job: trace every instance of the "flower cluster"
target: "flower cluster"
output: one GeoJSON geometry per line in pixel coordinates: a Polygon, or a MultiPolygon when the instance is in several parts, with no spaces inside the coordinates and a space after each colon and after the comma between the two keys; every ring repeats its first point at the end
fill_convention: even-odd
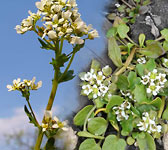
{"type": "Polygon", "coordinates": [[[42,81],[39,81],[36,85],[35,82],[36,78],[34,76],[32,80],[28,80],[24,79],[21,83],[21,79],[20,78],[13,80],[13,85],[7,85],[8,91],[13,91],[17,90],[23,92],[27,90],[27,91],[32,90],[36,90],[42,86],[42,81]]]}
{"type": "Polygon", "coordinates": [[[43,26],[41,27],[37,27],[39,31],[35,31],[44,39],[46,35],[51,40],[57,40],[63,37],[65,39],[70,43],[73,44],[83,44],[85,39],[93,39],[98,36],[98,32],[92,28],[91,24],[87,26],[85,22],[81,19],[80,14],[77,7],[76,0],[41,0],[40,2],[36,2],[36,6],[38,9],[37,14],[31,13],[30,14],[27,19],[24,19],[21,24],[21,26],[19,25],[16,26],[17,33],[24,33],[27,31],[31,30],[35,30],[37,20],[41,19],[42,23],[43,21],[43,26]],[[86,36],[86,38],[84,39],[80,37],[86,36]]]}
{"type": "Polygon", "coordinates": [[[130,103],[127,101],[123,102],[120,106],[117,107],[113,107],[113,110],[115,110],[115,115],[116,113],[117,117],[116,119],[119,121],[126,120],[128,120],[129,116],[130,112],[131,113],[130,109],[131,107],[131,103],[130,103]]]}
{"type": "Polygon", "coordinates": [[[157,125],[156,122],[156,121],[155,117],[151,118],[148,112],[145,112],[141,115],[143,115],[142,118],[142,119],[137,125],[140,131],[144,131],[150,133],[150,134],[153,133],[157,133],[155,132],[160,133],[161,132],[162,126],[161,125],[157,125]]]}
{"type": "Polygon", "coordinates": [[[142,77],[142,81],[141,79],[142,84],[149,86],[147,88],[147,93],[152,93],[152,95],[156,96],[164,86],[167,81],[166,76],[166,74],[160,73],[158,73],[157,69],[152,70],[154,71],[148,73],[147,75],[143,76],[142,77]]]}
{"type": "Polygon", "coordinates": [[[109,89],[111,83],[110,76],[112,74],[106,74],[106,70],[110,70],[111,68],[109,66],[105,66],[101,71],[97,71],[97,72],[93,69],[90,70],[90,72],[85,73],[80,77],[82,81],[85,81],[82,84],[82,89],[81,94],[87,96],[92,98],[90,99],[95,99],[99,97],[104,97],[107,93],[108,95],[110,94],[109,89]]]}
{"type": "Polygon", "coordinates": [[[45,117],[44,122],[42,124],[42,130],[43,132],[47,131],[51,131],[55,129],[57,129],[55,130],[61,129],[65,131],[67,131],[68,130],[67,125],[67,121],[65,121],[61,122],[56,116],[52,119],[52,112],[50,111],[45,111],[45,116],[44,114],[45,117]]]}

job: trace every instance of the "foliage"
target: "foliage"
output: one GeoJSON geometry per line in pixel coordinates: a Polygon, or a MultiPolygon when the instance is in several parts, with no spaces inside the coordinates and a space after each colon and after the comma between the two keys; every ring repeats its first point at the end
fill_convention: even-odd
{"type": "MultiPolygon", "coordinates": [[[[89,113],[80,113],[84,110],[82,110],[74,117],[74,124],[78,125],[77,120],[81,118],[85,118],[84,123],[82,119],[83,131],[78,132],[78,136],[84,137],[87,139],[81,144],[82,150],[87,150],[87,144],[92,141],[93,147],[97,147],[97,149],[108,150],[112,149],[117,150],[119,149],[124,150],[128,144],[138,146],[140,150],[156,150],[155,139],[160,139],[167,130],[167,126],[166,122],[168,118],[168,106],[166,106],[168,93],[168,74],[167,67],[168,69],[167,38],[168,29],[164,29],[160,31],[160,38],[153,40],[147,40],[145,34],[139,34],[139,43],[135,43],[129,36],[130,29],[129,24],[134,22],[134,20],[140,9],[140,1],[137,0],[133,2],[137,5],[131,9],[128,9],[129,6],[123,3],[118,7],[118,11],[125,15],[129,14],[131,19],[125,22],[126,18],[121,18],[115,15],[113,25],[107,33],[108,43],[108,55],[117,69],[113,70],[108,66],[101,68],[101,64],[94,60],[93,59],[91,66],[90,71],[81,73],[79,77],[82,81],[81,86],[81,95],[86,96],[93,102],[92,110],[91,107],[89,113]],[[117,132],[117,136],[111,132],[111,128],[117,132]]],[[[147,4],[145,0],[143,5],[147,4]]]]}

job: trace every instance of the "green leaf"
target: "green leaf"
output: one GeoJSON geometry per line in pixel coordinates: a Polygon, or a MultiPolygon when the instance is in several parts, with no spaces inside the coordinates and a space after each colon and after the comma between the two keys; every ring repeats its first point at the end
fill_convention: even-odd
{"type": "Polygon", "coordinates": [[[75,116],[73,121],[75,125],[80,126],[82,126],[83,125],[88,114],[93,107],[93,105],[89,105],[85,107],[76,114],[76,116],[75,116]]]}
{"type": "Polygon", "coordinates": [[[126,38],[127,36],[128,31],[129,33],[129,27],[125,24],[121,24],[117,27],[117,31],[120,37],[122,38],[126,38]]]}
{"type": "Polygon", "coordinates": [[[41,47],[42,49],[51,50],[55,50],[52,44],[48,42],[48,43],[45,42],[39,38],[38,37],[39,43],[40,41],[41,47]]]}
{"type": "Polygon", "coordinates": [[[120,139],[118,138],[114,135],[111,135],[107,136],[103,144],[102,149],[103,150],[125,150],[126,146],[126,143],[124,139],[120,139]]]}
{"type": "Polygon", "coordinates": [[[129,87],[132,91],[135,87],[135,85],[140,84],[141,79],[138,77],[137,76],[135,72],[131,71],[130,73],[129,71],[128,78],[129,87]]]}
{"type": "Polygon", "coordinates": [[[131,131],[132,133],[133,127],[133,118],[131,117],[130,116],[128,120],[125,120],[121,122],[122,130],[124,133],[127,133],[127,135],[122,135],[124,136],[128,136],[131,131]]]}
{"type": "Polygon", "coordinates": [[[156,66],[155,59],[151,59],[153,58],[149,59],[149,61],[145,64],[145,68],[149,71],[154,71],[152,70],[156,68],[156,66]]]}
{"type": "Polygon", "coordinates": [[[38,124],[33,116],[31,112],[30,113],[26,105],[24,106],[24,110],[29,119],[30,123],[34,124],[35,127],[38,127],[38,124]]]}
{"type": "Polygon", "coordinates": [[[162,36],[163,37],[164,37],[167,42],[168,40],[168,29],[166,28],[164,29],[160,32],[162,36]]]}
{"type": "Polygon", "coordinates": [[[97,108],[102,108],[103,107],[105,103],[99,98],[98,98],[94,100],[95,103],[97,108]]]}
{"type": "Polygon", "coordinates": [[[117,95],[113,95],[110,99],[106,107],[106,112],[108,113],[112,107],[117,105],[117,106],[122,104],[124,100],[123,98],[117,95]]]}
{"type": "Polygon", "coordinates": [[[140,47],[143,47],[144,46],[144,42],[146,37],[145,34],[140,34],[139,37],[139,41],[140,47]]]}
{"type": "Polygon", "coordinates": [[[119,75],[118,79],[116,83],[117,87],[121,90],[127,90],[128,88],[129,83],[128,82],[127,76],[123,75],[119,75]]]}
{"type": "Polygon", "coordinates": [[[128,146],[129,145],[133,145],[135,143],[135,139],[133,139],[133,138],[129,136],[126,141],[127,141],[128,146]]]}
{"type": "Polygon", "coordinates": [[[108,38],[113,37],[115,37],[117,33],[117,28],[115,27],[113,27],[111,28],[107,31],[106,37],[108,38]]]}
{"type": "Polygon", "coordinates": [[[141,113],[146,112],[150,112],[148,111],[152,110],[156,111],[157,110],[155,106],[147,104],[143,104],[136,107],[136,109],[138,109],[141,113]]]}
{"type": "MultiPolygon", "coordinates": [[[[64,76],[64,77],[59,80],[59,83],[65,82],[71,80],[75,77],[74,72],[74,70],[69,70],[64,76]]],[[[59,78],[64,74],[60,72],[59,73],[58,77],[59,75],[59,78]]]]}
{"type": "Polygon", "coordinates": [[[159,111],[162,104],[162,101],[160,97],[158,97],[156,98],[152,101],[147,104],[149,104],[156,107],[159,111]]]}
{"type": "Polygon", "coordinates": [[[136,100],[138,104],[143,104],[141,103],[149,102],[148,98],[147,100],[146,89],[144,85],[136,85],[135,90],[133,92],[136,100]]]}
{"type": "Polygon", "coordinates": [[[79,148],[79,150],[101,150],[100,146],[97,144],[96,143],[94,139],[87,139],[83,142],[82,142],[79,148]]]}
{"type": "Polygon", "coordinates": [[[139,136],[137,136],[137,139],[138,145],[140,149],[141,150],[156,150],[156,146],[153,138],[149,133],[144,133],[145,135],[145,137],[143,138],[139,136]]]}
{"type": "Polygon", "coordinates": [[[165,51],[168,51],[168,41],[164,41],[163,43],[163,47],[165,51]]]}
{"type": "Polygon", "coordinates": [[[64,67],[64,64],[68,61],[70,57],[69,57],[65,54],[63,54],[59,56],[58,55],[57,59],[52,59],[52,62],[49,64],[52,64],[55,69],[56,70],[61,67],[64,67]]]}
{"type": "Polygon", "coordinates": [[[108,119],[111,124],[114,128],[115,130],[119,132],[119,127],[117,122],[115,113],[111,111],[108,113],[108,119]]]}
{"type": "Polygon", "coordinates": [[[153,42],[149,45],[147,45],[147,47],[142,50],[142,49],[139,51],[140,53],[147,56],[151,58],[157,58],[165,53],[164,49],[163,48],[159,42],[153,42]]]}
{"type": "Polygon", "coordinates": [[[98,135],[103,135],[101,134],[105,133],[106,129],[107,129],[108,123],[104,118],[100,117],[94,117],[96,118],[91,118],[88,123],[88,131],[93,134],[98,135]]]}
{"type": "Polygon", "coordinates": [[[97,136],[90,133],[86,131],[80,131],[82,132],[78,132],[78,136],[83,137],[92,138],[96,139],[100,139],[101,140],[105,138],[102,136],[97,136]]]}
{"type": "Polygon", "coordinates": [[[151,58],[151,60],[150,58],[146,64],[140,64],[136,65],[136,69],[139,75],[142,76],[144,75],[144,70],[147,69],[149,71],[151,71],[156,68],[156,66],[155,59],[151,58]]]}
{"type": "Polygon", "coordinates": [[[144,74],[145,65],[141,64],[137,64],[136,67],[137,73],[141,76],[145,75],[144,74]]]}
{"type": "Polygon", "coordinates": [[[55,145],[54,147],[55,141],[56,140],[52,137],[50,138],[49,138],[44,149],[47,150],[56,150],[55,145]]]}
{"type": "Polygon", "coordinates": [[[120,49],[114,37],[112,37],[108,39],[108,53],[109,57],[117,67],[121,67],[122,65],[121,54],[120,49]]]}
{"type": "Polygon", "coordinates": [[[168,120],[168,104],[167,106],[164,112],[163,111],[162,119],[167,120],[168,120]]]}

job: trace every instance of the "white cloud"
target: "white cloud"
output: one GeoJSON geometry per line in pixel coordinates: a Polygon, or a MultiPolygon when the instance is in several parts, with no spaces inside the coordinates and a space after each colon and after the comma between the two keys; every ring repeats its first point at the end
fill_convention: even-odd
{"type": "Polygon", "coordinates": [[[16,108],[14,111],[13,116],[12,116],[8,118],[0,118],[0,143],[3,144],[5,143],[5,135],[7,135],[18,132],[19,131],[24,130],[28,131],[26,130],[32,129],[32,125],[28,123],[29,121],[27,116],[26,116],[24,111],[23,108],[16,108]]]}

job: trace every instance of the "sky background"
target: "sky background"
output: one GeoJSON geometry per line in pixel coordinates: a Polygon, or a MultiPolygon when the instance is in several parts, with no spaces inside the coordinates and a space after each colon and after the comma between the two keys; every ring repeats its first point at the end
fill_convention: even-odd
{"type": "MultiPolygon", "coordinates": [[[[46,106],[50,92],[52,83],[51,80],[53,77],[53,67],[49,63],[54,55],[53,51],[48,51],[40,49],[40,44],[37,39],[37,36],[32,32],[28,32],[23,35],[18,35],[14,29],[16,25],[21,23],[22,19],[27,18],[28,14],[28,10],[35,12],[37,11],[34,0],[9,0],[7,1],[2,1],[0,8],[1,20],[0,27],[1,31],[0,42],[0,47],[1,51],[0,58],[0,70],[1,68],[0,77],[0,128],[0,149],[7,150],[11,150],[6,145],[4,148],[4,140],[3,136],[6,132],[6,134],[23,129],[31,127],[28,123],[28,119],[24,113],[23,108],[24,104],[26,104],[24,98],[22,98],[20,93],[16,91],[14,92],[8,92],[6,85],[8,84],[12,84],[13,79],[20,77],[22,79],[31,79],[35,76],[37,81],[42,80],[43,84],[42,88],[37,91],[33,91],[31,94],[30,101],[34,110],[38,117],[38,118],[42,118],[44,109],[46,106]]],[[[107,4],[107,0],[77,0],[79,11],[81,14],[83,20],[88,24],[92,24],[94,28],[98,30],[100,37],[94,40],[87,41],[85,47],[78,52],[72,65],[70,69],[74,69],[76,75],[86,69],[89,65],[92,59],[97,57],[94,53],[89,50],[90,49],[96,53],[100,58],[104,52],[105,54],[105,35],[102,29],[102,26],[105,19],[104,5],[107,4]]],[[[79,80],[78,75],[73,80],[62,84],[59,86],[54,104],[53,111],[62,119],[67,118],[65,117],[83,106],[80,105],[81,99],[79,96],[79,80]]]]}

